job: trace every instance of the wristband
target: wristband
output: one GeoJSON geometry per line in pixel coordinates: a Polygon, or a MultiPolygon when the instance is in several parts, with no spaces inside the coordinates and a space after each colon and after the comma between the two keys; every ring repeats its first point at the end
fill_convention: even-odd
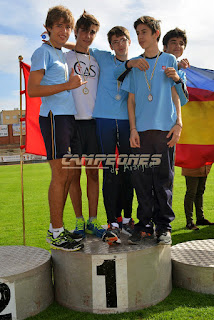
{"type": "Polygon", "coordinates": [[[130,129],[130,132],[135,129],[136,130],[137,130],[135,126],[134,128],[130,129]]]}
{"type": "Polygon", "coordinates": [[[183,83],[182,79],[180,77],[178,81],[175,81],[176,84],[183,83]]]}
{"type": "Polygon", "coordinates": [[[175,124],[179,126],[182,128],[183,126],[181,124],[177,123],[175,124]]]}

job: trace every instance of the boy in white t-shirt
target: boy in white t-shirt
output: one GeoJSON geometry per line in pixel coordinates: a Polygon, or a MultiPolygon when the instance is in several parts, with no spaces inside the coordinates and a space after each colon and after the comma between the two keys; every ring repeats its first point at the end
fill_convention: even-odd
{"type": "MultiPolygon", "coordinates": [[[[99,67],[95,58],[90,55],[89,48],[95,37],[100,25],[98,20],[92,15],[84,11],[83,13],[77,21],[74,32],[75,32],[76,43],[73,49],[66,54],[66,58],[70,72],[70,70],[74,69],[74,73],[81,76],[83,80],[88,82],[86,84],[72,91],[72,92],[77,113],[75,117],[79,135],[81,148],[81,156],[87,156],[92,155],[92,157],[98,153],[98,146],[96,132],[96,124],[95,119],[92,118],[97,92],[97,88],[99,76],[99,67]]],[[[73,233],[85,237],[85,232],[93,234],[101,239],[106,231],[100,224],[97,219],[97,212],[99,192],[99,185],[98,166],[91,164],[86,159],[85,164],[87,180],[87,192],[89,212],[89,218],[86,224],[82,210],[82,194],[80,181],[81,175],[81,168],[76,169],[70,187],[69,191],[76,217],[76,227],[73,233]]]]}

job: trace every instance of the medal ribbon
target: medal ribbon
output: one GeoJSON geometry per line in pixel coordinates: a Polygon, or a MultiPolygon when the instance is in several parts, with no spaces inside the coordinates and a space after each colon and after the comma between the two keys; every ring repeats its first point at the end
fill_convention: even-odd
{"type": "MultiPolygon", "coordinates": [[[[90,51],[89,54],[89,73],[86,77],[83,72],[83,74],[82,74],[84,81],[88,81],[87,80],[90,74],[91,63],[90,58],[90,51]]],[[[86,83],[84,88],[83,91],[84,95],[85,94],[89,93],[89,89],[86,87],[86,83]],[[85,88],[86,92],[84,92],[84,90],[85,88]]],[[[81,66],[79,61],[78,58],[76,50],[74,50],[75,52],[76,57],[80,70],[81,68],[81,66]]]]}
{"type": "MultiPolygon", "coordinates": [[[[147,85],[148,88],[151,93],[151,82],[154,75],[154,74],[156,67],[161,51],[159,51],[157,57],[156,56],[156,61],[150,78],[150,84],[147,77],[146,71],[144,71],[146,81],[147,85]]],[[[145,54],[144,55],[144,59],[146,59],[145,54]]]]}

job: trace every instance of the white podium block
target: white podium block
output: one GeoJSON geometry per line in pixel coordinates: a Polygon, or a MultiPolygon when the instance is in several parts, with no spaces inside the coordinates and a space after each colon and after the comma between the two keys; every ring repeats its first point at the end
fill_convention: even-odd
{"type": "Polygon", "coordinates": [[[49,252],[43,249],[39,248],[23,246],[0,246],[0,320],[22,320],[39,313],[49,306],[53,301],[53,290],[51,264],[51,256],[49,252]]]}
{"type": "Polygon", "coordinates": [[[201,293],[214,294],[214,239],[210,239],[206,240],[200,240],[190,241],[178,244],[172,247],[172,267],[173,281],[176,286],[184,288],[201,293]]]}
{"type": "Polygon", "coordinates": [[[64,306],[74,310],[96,313],[109,313],[128,312],[140,309],[154,305],[163,300],[171,291],[171,246],[165,246],[157,245],[155,240],[145,240],[141,245],[128,245],[128,236],[121,235],[122,245],[110,246],[102,241],[102,240],[92,236],[88,236],[84,243],[85,246],[83,250],[76,252],[67,252],[59,250],[52,250],[55,288],[55,298],[58,303],[64,306]]]}

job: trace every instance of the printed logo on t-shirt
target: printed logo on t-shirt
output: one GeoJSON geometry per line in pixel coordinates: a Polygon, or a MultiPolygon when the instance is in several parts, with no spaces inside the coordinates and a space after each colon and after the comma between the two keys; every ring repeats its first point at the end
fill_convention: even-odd
{"type": "Polygon", "coordinates": [[[79,61],[74,64],[74,70],[76,74],[80,75],[84,75],[84,76],[93,78],[97,76],[96,75],[95,66],[94,65],[90,65],[90,69],[83,61],[79,61]]]}

